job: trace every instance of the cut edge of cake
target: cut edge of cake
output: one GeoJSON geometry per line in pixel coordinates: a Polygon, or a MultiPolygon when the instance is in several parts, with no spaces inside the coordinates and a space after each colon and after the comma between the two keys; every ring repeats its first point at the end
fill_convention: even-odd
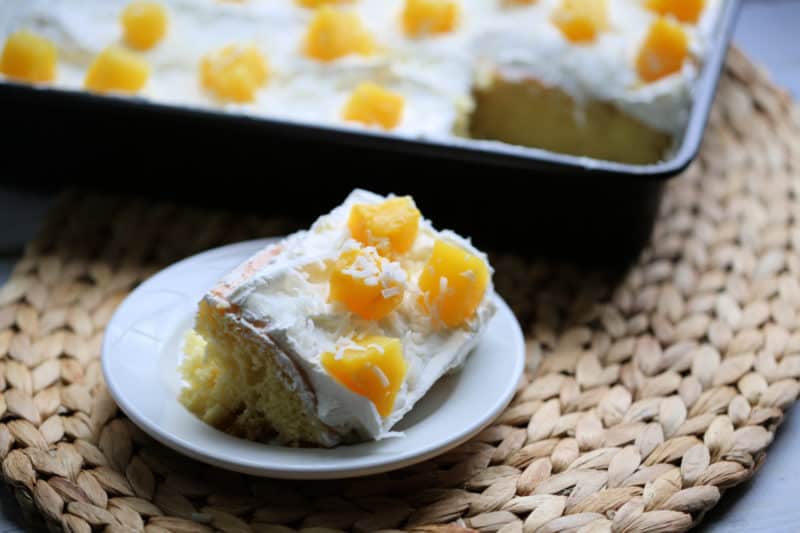
{"type": "Polygon", "coordinates": [[[207,423],[226,432],[252,440],[269,441],[277,437],[285,444],[333,446],[342,440],[336,431],[324,425],[317,416],[315,395],[302,370],[287,351],[260,330],[264,325],[253,322],[241,315],[237,306],[227,300],[234,290],[280,253],[282,245],[274,245],[266,248],[245,262],[223,279],[200,302],[194,330],[190,332],[186,342],[186,358],[180,366],[184,379],[195,386],[182,388],[180,400],[187,408],[207,423]],[[229,398],[228,406],[219,400],[229,398]],[[241,387],[243,379],[248,388],[241,387]]]}

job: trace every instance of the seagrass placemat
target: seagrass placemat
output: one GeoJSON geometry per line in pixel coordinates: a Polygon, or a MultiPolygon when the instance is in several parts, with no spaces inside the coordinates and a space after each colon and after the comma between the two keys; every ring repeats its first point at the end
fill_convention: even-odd
{"type": "Polygon", "coordinates": [[[732,52],[700,158],[686,174],[669,185],[651,244],[621,282],[566,266],[505,256],[495,256],[497,284],[527,328],[530,366],[510,407],[476,439],[436,459],[396,472],[363,479],[328,482],[290,482],[253,478],[200,465],[153,442],[118,411],[103,384],[98,357],[104,328],[116,306],[135,285],[171,261],[218,244],[288,231],[281,221],[211,213],[132,200],[72,193],[62,197],[0,293],[0,450],[3,477],[30,519],[75,533],[94,530],[163,532],[242,531],[265,532],[402,529],[449,532],[469,528],[484,531],[666,532],[687,530],[718,502],[722,490],[748,479],[759,466],[784,411],[798,396],[800,371],[800,255],[800,111],[739,54],[732,52]]]}

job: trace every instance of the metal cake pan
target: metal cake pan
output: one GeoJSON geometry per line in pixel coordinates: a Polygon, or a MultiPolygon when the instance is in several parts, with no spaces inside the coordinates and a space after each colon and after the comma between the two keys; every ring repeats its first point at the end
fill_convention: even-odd
{"type": "Polygon", "coordinates": [[[699,150],[739,8],[739,0],[724,0],[716,30],[693,90],[693,102],[686,130],[667,160],[647,165],[617,163],[524,147],[454,138],[444,141],[404,138],[396,135],[233,114],[222,111],[167,105],[134,98],[95,95],[85,92],[0,82],[0,114],[3,122],[5,181],[74,184],[129,191],[232,208],[290,212],[302,218],[331,208],[355,185],[381,192],[413,193],[431,216],[490,245],[503,246],[504,240],[519,248],[519,227],[525,228],[524,249],[605,259],[634,255],[650,234],[665,181],[686,169],[699,150]],[[185,187],[186,179],[210,180],[211,186],[185,187]],[[234,183],[247,188],[247,194],[231,194],[234,183]],[[264,202],[265,194],[284,201],[264,202]],[[303,201],[290,200],[300,193],[303,201]]]}

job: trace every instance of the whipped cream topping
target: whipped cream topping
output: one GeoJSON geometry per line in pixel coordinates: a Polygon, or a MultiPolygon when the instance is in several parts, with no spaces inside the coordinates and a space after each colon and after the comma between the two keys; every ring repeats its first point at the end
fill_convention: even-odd
{"type": "Polygon", "coordinates": [[[490,283],[474,317],[457,328],[445,328],[420,311],[416,281],[431,252],[436,239],[446,240],[486,260],[485,256],[464,239],[450,231],[437,232],[426,219],[420,221],[419,233],[412,248],[398,260],[396,266],[388,268],[389,283],[403,282],[405,289],[402,303],[383,320],[367,321],[351,313],[341,303],[328,301],[328,281],[333,262],[353,244],[347,224],[351,207],[355,204],[372,204],[384,201],[384,197],[357,189],[339,207],[316,221],[310,229],[289,236],[281,245],[282,251],[230,294],[229,302],[238,305],[247,319],[264,325],[260,331],[283,349],[303,371],[315,392],[317,414],[321,421],[343,436],[354,431],[363,437],[374,439],[389,435],[391,429],[414,405],[440,377],[462,364],[494,313],[493,288],[490,283]],[[354,346],[353,339],[362,334],[400,338],[408,371],[391,413],[381,418],[371,400],[354,393],[334,380],[320,363],[321,355],[326,352],[337,354],[354,346]]]}
{"type": "MultiPolygon", "coordinates": [[[[445,139],[462,130],[464,119],[473,106],[472,90],[497,73],[505,77],[536,80],[561,88],[578,101],[599,100],[611,102],[655,129],[678,135],[685,125],[691,101],[692,84],[716,23],[721,0],[707,0],[701,20],[695,25],[686,25],[694,58],[677,73],[650,84],[639,82],[634,67],[635,56],[655,15],[638,0],[609,0],[609,26],[592,45],[576,45],[566,40],[549,18],[560,0],[539,0],[525,5],[511,5],[501,0],[462,0],[460,25],[453,33],[414,40],[404,34],[399,19],[404,0],[358,0],[340,7],[357,12],[378,43],[378,52],[371,56],[349,56],[326,64],[304,57],[301,44],[314,12],[289,0],[252,0],[232,3],[213,0],[161,0],[171,13],[168,34],[153,50],[143,53],[153,69],[151,77],[141,96],[161,102],[218,109],[295,121],[363,127],[342,121],[341,110],[354,88],[363,81],[374,81],[404,96],[406,104],[403,119],[395,131],[401,135],[445,139]],[[198,81],[198,65],[203,55],[231,43],[254,44],[267,56],[271,67],[271,78],[252,104],[222,104],[204,92],[198,81]]],[[[109,45],[122,43],[119,15],[129,0],[29,0],[0,2],[0,40],[23,27],[40,33],[52,40],[59,49],[59,71],[56,86],[80,90],[86,70],[94,57],[109,45]]]]}

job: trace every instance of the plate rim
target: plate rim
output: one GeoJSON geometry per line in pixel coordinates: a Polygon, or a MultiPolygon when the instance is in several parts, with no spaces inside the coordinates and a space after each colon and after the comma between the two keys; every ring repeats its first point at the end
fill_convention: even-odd
{"type": "Polygon", "coordinates": [[[136,300],[137,293],[145,292],[151,284],[157,283],[159,277],[182,267],[211,253],[223,253],[227,250],[247,246],[263,246],[280,241],[284,237],[270,237],[261,239],[247,240],[207,249],[171,264],[155,273],[129,293],[113,314],[105,328],[101,350],[101,366],[107,389],[120,410],[139,428],[164,446],[204,463],[229,470],[256,476],[300,480],[342,479],[372,475],[395,470],[431,459],[466,442],[492,424],[513,399],[525,367],[525,341],[521,326],[510,308],[500,295],[494,292],[492,296],[499,309],[511,316],[514,333],[514,353],[519,355],[513,359],[514,366],[509,373],[509,378],[502,395],[494,401],[486,416],[469,425],[455,436],[437,440],[430,446],[397,454],[390,459],[376,459],[362,466],[344,467],[333,465],[309,465],[282,467],[278,464],[265,465],[242,458],[238,462],[222,458],[194,443],[186,441],[175,433],[154,423],[121,393],[108,364],[111,339],[106,333],[112,326],[124,309],[136,300]]]}

